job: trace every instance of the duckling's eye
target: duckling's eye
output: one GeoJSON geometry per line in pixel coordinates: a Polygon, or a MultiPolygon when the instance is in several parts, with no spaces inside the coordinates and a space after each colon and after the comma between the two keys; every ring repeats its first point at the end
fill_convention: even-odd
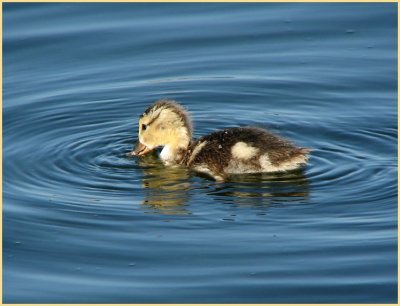
{"type": "Polygon", "coordinates": [[[142,124],[142,126],[141,126],[143,131],[147,129],[147,125],[146,124],[142,124]]]}

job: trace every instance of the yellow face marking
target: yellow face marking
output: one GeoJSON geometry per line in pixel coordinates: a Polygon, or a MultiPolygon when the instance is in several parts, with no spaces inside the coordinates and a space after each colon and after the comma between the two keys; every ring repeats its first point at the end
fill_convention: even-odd
{"type": "Polygon", "coordinates": [[[139,140],[144,144],[149,147],[156,147],[164,145],[168,143],[169,139],[168,134],[164,132],[162,124],[161,112],[154,113],[150,113],[150,115],[145,115],[139,119],[139,140]]]}
{"type": "Polygon", "coordinates": [[[182,120],[174,110],[162,107],[164,108],[156,108],[149,111],[139,118],[139,141],[149,147],[155,147],[168,145],[174,148],[181,147],[187,147],[190,137],[187,128],[183,126],[182,120]]]}

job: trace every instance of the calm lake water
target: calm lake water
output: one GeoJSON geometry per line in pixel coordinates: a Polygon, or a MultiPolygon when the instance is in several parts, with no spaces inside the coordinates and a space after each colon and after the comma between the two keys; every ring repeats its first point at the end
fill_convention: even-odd
{"type": "Polygon", "coordinates": [[[397,303],[397,3],[341,4],[268,3],[238,4],[221,3],[163,4],[130,3],[120,4],[31,4],[3,3],[3,302],[8,303],[280,303],[397,303]],[[154,155],[140,160],[125,157],[137,139],[137,119],[145,108],[158,98],[177,99],[192,112],[196,138],[224,127],[255,125],[289,138],[299,145],[313,149],[309,165],[302,171],[278,175],[239,175],[224,183],[219,183],[179,168],[165,168],[154,155]]]}

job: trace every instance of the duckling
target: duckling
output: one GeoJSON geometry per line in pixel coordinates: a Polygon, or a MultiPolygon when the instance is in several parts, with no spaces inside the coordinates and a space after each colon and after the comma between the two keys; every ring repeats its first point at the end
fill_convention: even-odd
{"type": "Polygon", "coordinates": [[[177,101],[164,99],[157,101],[142,114],[139,119],[139,140],[135,149],[127,155],[134,156],[144,156],[158,147],[163,146],[160,156],[161,160],[167,165],[183,165],[193,170],[210,176],[218,181],[224,181],[232,174],[271,172],[282,172],[297,169],[307,164],[309,149],[297,147],[287,140],[277,136],[263,129],[255,127],[235,127],[217,131],[192,141],[192,126],[189,114],[177,101]]]}

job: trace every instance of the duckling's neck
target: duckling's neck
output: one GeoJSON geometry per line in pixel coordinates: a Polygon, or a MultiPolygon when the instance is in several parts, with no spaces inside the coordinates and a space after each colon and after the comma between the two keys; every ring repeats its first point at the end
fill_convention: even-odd
{"type": "Polygon", "coordinates": [[[164,163],[169,164],[179,164],[182,160],[187,150],[191,140],[191,135],[187,132],[185,130],[185,133],[180,133],[179,137],[175,138],[175,141],[165,144],[165,145],[160,154],[160,157],[164,163]]]}
{"type": "Polygon", "coordinates": [[[179,164],[182,160],[187,150],[188,145],[184,146],[169,145],[165,145],[160,154],[160,159],[161,157],[162,161],[168,165],[173,164],[179,164]]]}

